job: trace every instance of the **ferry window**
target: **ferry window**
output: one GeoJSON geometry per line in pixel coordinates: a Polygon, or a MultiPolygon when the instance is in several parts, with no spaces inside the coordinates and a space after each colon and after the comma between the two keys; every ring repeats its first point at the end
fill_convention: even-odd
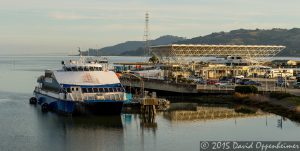
{"type": "Polygon", "coordinates": [[[87,93],[87,89],[86,88],[82,88],[82,91],[83,93],[87,93]]]}
{"type": "Polygon", "coordinates": [[[92,67],[88,68],[91,70],[89,71],[94,71],[94,68],[92,67]]]}
{"type": "Polygon", "coordinates": [[[71,90],[72,89],[68,88],[66,89],[69,94],[71,91],[71,90]]]}
{"type": "Polygon", "coordinates": [[[78,67],[78,71],[83,71],[83,67],[78,67]]]}
{"type": "Polygon", "coordinates": [[[99,71],[102,71],[102,67],[99,67],[99,71]]]}
{"type": "Polygon", "coordinates": [[[109,92],[113,92],[113,88],[109,88],[109,92]]]}
{"type": "Polygon", "coordinates": [[[98,88],[93,88],[94,93],[95,92],[99,92],[98,88]]]}
{"type": "Polygon", "coordinates": [[[108,88],[104,88],[105,92],[109,92],[108,88]]]}
{"type": "Polygon", "coordinates": [[[89,71],[88,67],[84,67],[84,71],[89,71]]]}
{"type": "Polygon", "coordinates": [[[71,67],[72,72],[73,71],[77,71],[77,68],[75,67],[71,67]]]}
{"type": "Polygon", "coordinates": [[[93,92],[92,88],[88,88],[88,92],[91,93],[93,92]]]}
{"type": "Polygon", "coordinates": [[[118,92],[117,88],[114,88],[114,92],[118,92]]]}
{"type": "Polygon", "coordinates": [[[104,92],[103,88],[99,88],[99,92],[104,92]]]}
{"type": "Polygon", "coordinates": [[[71,68],[67,67],[66,70],[67,71],[71,71],[71,68]]]}
{"type": "Polygon", "coordinates": [[[80,89],[76,88],[76,92],[77,91],[80,89]]]}

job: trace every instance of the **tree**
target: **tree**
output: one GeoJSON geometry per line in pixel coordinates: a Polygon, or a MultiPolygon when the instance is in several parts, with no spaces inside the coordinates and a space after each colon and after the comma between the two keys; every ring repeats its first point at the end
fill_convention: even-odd
{"type": "Polygon", "coordinates": [[[155,64],[159,63],[159,61],[158,56],[157,58],[154,54],[150,59],[149,57],[149,62],[151,62],[155,64]]]}

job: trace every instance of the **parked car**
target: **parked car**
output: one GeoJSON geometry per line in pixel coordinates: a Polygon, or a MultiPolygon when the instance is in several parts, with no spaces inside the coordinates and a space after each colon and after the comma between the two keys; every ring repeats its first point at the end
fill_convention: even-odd
{"type": "Polygon", "coordinates": [[[295,76],[291,76],[287,77],[287,80],[296,80],[298,78],[295,76]]]}
{"type": "Polygon", "coordinates": [[[245,77],[242,75],[239,75],[235,76],[235,78],[243,79],[245,77]]]}
{"type": "Polygon", "coordinates": [[[219,81],[226,82],[232,82],[233,80],[233,78],[232,77],[222,76],[224,77],[220,77],[219,80],[219,81]]]}
{"type": "Polygon", "coordinates": [[[289,87],[289,83],[285,81],[277,81],[275,84],[276,87],[289,87]]]}
{"type": "Polygon", "coordinates": [[[194,83],[203,84],[204,84],[204,79],[201,77],[190,77],[186,79],[193,81],[194,83]]]}
{"type": "Polygon", "coordinates": [[[239,84],[244,85],[245,85],[246,82],[251,81],[251,79],[241,79],[241,82],[240,80],[239,84]]]}
{"type": "Polygon", "coordinates": [[[207,85],[213,85],[217,83],[219,81],[216,80],[208,79],[206,82],[207,85]]]}
{"type": "Polygon", "coordinates": [[[235,84],[234,83],[226,82],[218,82],[220,83],[216,83],[215,86],[221,88],[234,88],[235,86],[235,84]]]}
{"type": "Polygon", "coordinates": [[[261,82],[260,84],[259,82],[250,80],[251,81],[247,81],[243,84],[246,85],[250,85],[261,86],[261,82]]]}
{"type": "Polygon", "coordinates": [[[296,82],[293,84],[293,88],[300,88],[300,82],[296,82]]]}

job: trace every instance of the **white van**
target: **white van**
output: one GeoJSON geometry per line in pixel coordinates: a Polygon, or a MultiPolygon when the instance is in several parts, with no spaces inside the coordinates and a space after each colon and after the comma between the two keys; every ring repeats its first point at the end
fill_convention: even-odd
{"type": "Polygon", "coordinates": [[[272,69],[265,74],[265,78],[270,78],[285,77],[289,77],[293,76],[293,69],[289,69],[280,68],[276,69],[272,69]]]}

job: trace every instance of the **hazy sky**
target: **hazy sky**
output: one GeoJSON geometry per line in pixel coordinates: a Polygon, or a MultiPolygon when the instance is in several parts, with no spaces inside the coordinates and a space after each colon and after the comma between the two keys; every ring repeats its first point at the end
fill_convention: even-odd
{"type": "Polygon", "coordinates": [[[197,36],[208,34],[212,32],[227,31],[234,29],[244,28],[249,29],[262,28],[267,29],[276,27],[283,28],[292,28],[300,26],[300,0],[147,0],[59,0],[0,0],[0,55],[9,54],[30,54],[35,53],[44,54],[48,53],[67,54],[75,53],[79,46],[83,49],[107,46],[130,40],[143,40],[144,24],[144,15],[147,10],[150,15],[150,38],[154,39],[160,36],[168,34],[190,38],[197,36]]]}

